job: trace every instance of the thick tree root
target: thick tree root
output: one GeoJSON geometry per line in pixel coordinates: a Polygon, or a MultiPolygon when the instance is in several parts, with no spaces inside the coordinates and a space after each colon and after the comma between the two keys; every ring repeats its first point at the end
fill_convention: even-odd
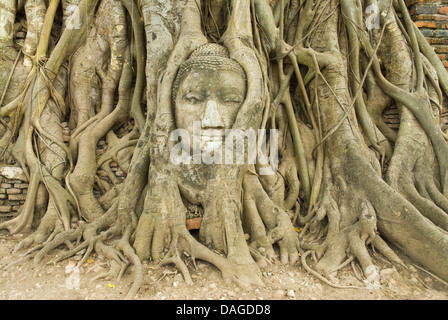
{"type": "MultiPolygon", "coordinates": [[[[305,253],[301,255],[301,263],[304,269],[326,284],[334,288],[341,289],[367,289],[366,287],[354,286],[345,286],[332,283],[331,281],[327,279],[319,273],[311,268],[308,264],[307,265],[306,258],[313,252],[309,251],[306,251],[305,253]]],[[[338,267],[341,268],[342,266],[338,267]]]]}
{"type": "MultiPolygon", "coordinates": [[[[174,264],[182,273],[187,284],[194,283],[184,258],[204,260],[220,269],[224,277],[243,285],[263,286],[260,269],[278,258],[283,263],[296,263],[300,258],[303,268],[330,286],[343,289],[363,287],[339,286],[326,279],[348,264],[359,263],[365,278],[370,279],[373,263],[367,246],[371,246],[394,264],[406,267],[383,238],[390,241],[443,280],[447,280],[448,216],[448,146],[438,124],[444,93],[448,93],[447,75],[436,55],[413,24],[403,0],[379,2],[380,26],[366,32],[365,10],[370,1],[205,1],[101,0],[63,1],[62,19],[57,19],[59,1],[28,1],[24,6],[27,26],[23,48],[18,52],[15,32],[18,27],[16,2],[7,0],[0,7],[0,136],[0,156],[21,166],[29,179],[28,195],[20,215],[0,225],[11,233],[29,232],[37,222],[39,227],[18,244],[14,252],[26,251],[10,267],[30,258],[40,267],[48,254],[61,247],[67,251],[46,263],[56,263],[84,251],[79,267],[95,252],[110,260],[110,270],[99,276],[121,279],[132,264],[134,280],[126,298],[135,297],[143,280],[142,260],[152,259],[161,265],[174,264]],[[173,84],[180,66],[195,49],[211,41],[224,44],[246,74],[247,93],[231,126],[238,129],[279,129],[279,160],[269,168],[259,161],[255,166],[173,166],[168,157],[173,143],[169,138],[176,125],[172,95],[173,84]],[[186,207],[203,210],[198,242],[186,228],[186,207]],[[397,103],[401,121],[398,133],[386,126],[382,118],[383,109],[397,103]],[[79,14],[79,28],[73,28],[66,6],[75,4],[79,14]],[[124,182],[116,177],[108,165],[114,160],[126,175],[124,182]],[[72,133],[68,146],[63,139],[61,123],[66,120],[72,133]],[[95,154],[100,140],[109,145],[102,156],[95,154]],[[279,170],[270,176],[259,175],[262,169],[275,169],[279,170]],[[316,264],[311,269],[306,259],[313,254],[316,264]],[[108,179],[96,176],[99,168],[105,170],[108,179]],[[298,235],[290,218],[302,228],[298,235]],[[53,44],[53,34],[63,30],[53,44]]],[[[258,160],[273,157],[261,155],[258,160]]]]}

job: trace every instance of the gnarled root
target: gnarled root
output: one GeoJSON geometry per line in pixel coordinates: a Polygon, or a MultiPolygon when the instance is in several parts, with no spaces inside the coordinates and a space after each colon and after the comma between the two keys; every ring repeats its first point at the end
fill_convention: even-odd
{"type": "Polygon", "coordinates": [[[185,251],[194,259],[204,260],[216,266],[222,271],[223,277],[231,279],[243,285],[262,285],[261,275],[258,267],[251,257],[244,235],[239,217],[239,212],[227,202],[220,202],[220,206],[214,208],[220,212],[217,220],[210,216],[210,220],[204,219],[201,226],[202,237],[210,247],[200,243],[189,233],[186,227],[186,209],[182,201],[177,184],[170,178],[158,176],[157,184],[149,189],[145,203],[145,208],[137,226],[134,244],[135,251],[141,259],[151,259],[155,260],[162,259],[162,264],[173,263],[179,267],[187,282],[191,282],[186,268],[182,260],[182,255],[185,251]],[[222,253],[214,253],[213,247],[219,249],[222,253]],[[210,233],[217,233],[212,238],[210,233]],[[164,189],[163,193],[157,192],[164,189]]]}

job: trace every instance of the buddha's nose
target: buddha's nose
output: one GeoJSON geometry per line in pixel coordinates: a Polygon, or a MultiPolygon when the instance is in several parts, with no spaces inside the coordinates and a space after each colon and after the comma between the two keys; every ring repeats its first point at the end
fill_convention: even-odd
{"type": "Polygon", "coordinates": [[[202,124],[202,128],[223,128],[225,124],[224,123],[223,119],[219,112],[219,108],[217,103],[213,100],[208,100],[206,104],[206,106],[201,118],[202,124]]]}

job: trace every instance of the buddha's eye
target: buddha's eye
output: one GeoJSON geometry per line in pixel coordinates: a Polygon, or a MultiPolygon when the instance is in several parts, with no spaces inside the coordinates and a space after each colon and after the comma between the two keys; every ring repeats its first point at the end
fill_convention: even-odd
{"type": "Polygon", "coordinates": [[[241,97],[239,95],[233,94],[228,94],[223,97],[223,102],[228,103],[236,103],[241,104],[243,102],[241,97]]]}
{"type": "Polygon", "coordinates": [[[185,100],[192,104],[197,104],[203,101],[203,100],[202,96],[196,93],[187,93],[184,97],[185,100]]]}

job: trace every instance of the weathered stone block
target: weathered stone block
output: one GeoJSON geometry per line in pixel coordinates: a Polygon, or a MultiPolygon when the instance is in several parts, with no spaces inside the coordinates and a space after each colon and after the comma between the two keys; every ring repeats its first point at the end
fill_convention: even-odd
{"type": "Polygon", "coordinates": [[[0,207],[0,213],[8,213],[12,211],[12,206],[10,205],[3,205],[1,206],[0,207]]]}
{"type": "Polygon", "coordinates": [[[16,179],[22,181],[27,181],[27,178],[23,171],[20,167],[4,166],[2,167],[0,167],[0,176],[2,176],[8,179],[16,179]]]}
{"type": "Polygon", "coordinates": [[[13,201],[22,201],[26,200],[26,195],[24,194],[11,194],[8,196],[8,200],[13,201]]]}
{"type": "Polygon", "coordinates": [[[8,195],[14,195],[21,194],[22,192],[22,190],[17,188],[10,188],[6,190],[8,195]]]}

